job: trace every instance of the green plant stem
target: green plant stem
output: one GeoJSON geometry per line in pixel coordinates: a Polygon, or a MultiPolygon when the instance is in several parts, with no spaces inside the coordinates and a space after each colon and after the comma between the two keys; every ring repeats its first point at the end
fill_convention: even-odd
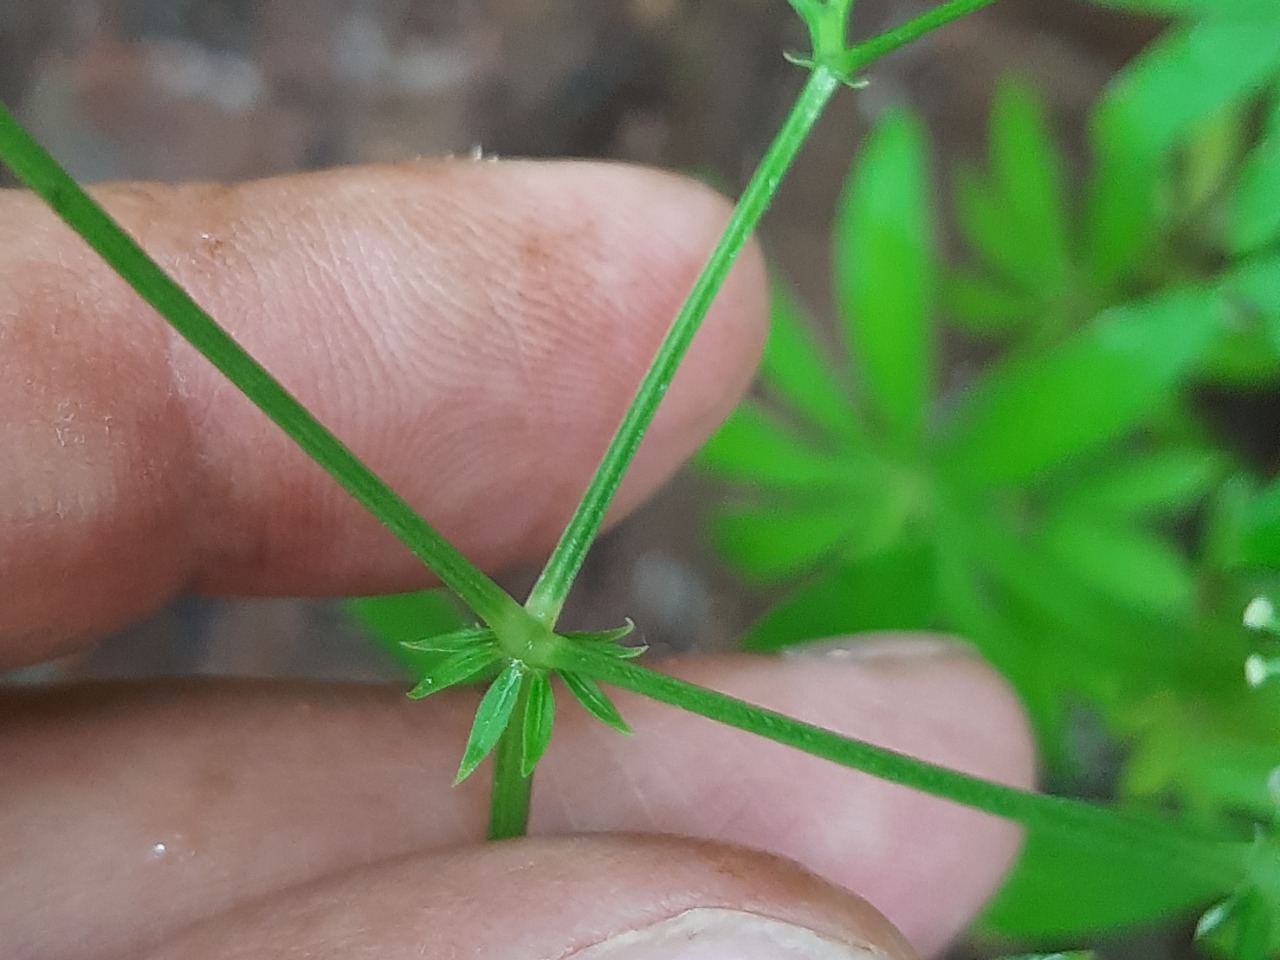
{"type": "Polygon", "coordinates": [[[732,266],[776,192],[781,181],[841,80],[821,65],[813,70],[793,107],[742,194],[723,233],[672,324],[576,510],[528,598],[526,609],[540,622],[553,627],[586,554],[599,529],[614,494],[681,361],[732,266]]]}
{"type": "Polygon", "coordinates": [[[499,840],[526,835],[533,778],[522,774],[524,716],[528,705],[528,682],[522,685],[513,715],[495,748],[488,831],[488,840],[499,840]]]}
{"type": "Polygon", "coordinates": [[[495,630],[507,629],[529,618],[518,603],[466,559],[311,414],[172,280],[110,216],[24,131],[4,105],[0,103],[0,157],[26,186],[39,196],[149,304],[363,506],[377,518],[495,630]]]}
{"type": "Polygon", "coordinates": [[[566,645],[557,668],[581,671],[604,683],[630,691],[802,751],[820,758],[1067,839],[1074,845],[1116,850],[1185,872],[1191,868],[1207,884],[1222,890],[1232,890],[1242,877],[1241,845],[1197,836],[1168,821],[1136,815],[1065,798],[1029,792],[988,781],[842,735],[589,649],[566,645]]]}
{"type": "Polygon", "coordinates": [[[837,60],[832,68],[848,81],[852,81],[858,72],[873,61],[920,38],[926,34],[994,2],[994,0],[951,0],[899,26],[888,30],[847,50],[837,60]]]}

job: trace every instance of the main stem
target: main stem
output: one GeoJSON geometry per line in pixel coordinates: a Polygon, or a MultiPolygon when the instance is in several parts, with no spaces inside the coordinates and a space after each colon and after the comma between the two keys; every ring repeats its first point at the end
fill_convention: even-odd
{"type": "Polygon", "coordinates": [[[510,721],[495,747],[493,780],[491,789],[488,840],[500,840],[523,836],[527,831],[533,776],[524,776],[522,771],[523,755],[523,731],[528,703],[528,684],[524,683],[510,721]]]}
{"type": "Polygon", "coordinates": [[[771,200],[819,116],[841,81],[827,66],[814,67],[800,95],[741,196],[725,230],[669,330],[575,512],[529,596],[524,608],[541,622],[553,628],[591,543],[597,534],[614,493],[700,325],[731,268],[771,200]]]}

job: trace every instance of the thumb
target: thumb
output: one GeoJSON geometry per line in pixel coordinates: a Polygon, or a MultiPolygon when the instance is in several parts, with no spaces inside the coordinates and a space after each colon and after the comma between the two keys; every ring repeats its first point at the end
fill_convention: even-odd
{"type": "Polygon", "coordinates": [[[789,861],[737,847],[674,837],[599,836],[546,840],[521,840],[382,864],[299,889],[205,923],[163,947],[152,960],[225,960],[288,954],[318,959],[373,955],[382,959],[465,956],[494,960],[550,958],[569,960],[910,960],[915,955],[901,935],[865,901],[831,885],[789,861]]]}

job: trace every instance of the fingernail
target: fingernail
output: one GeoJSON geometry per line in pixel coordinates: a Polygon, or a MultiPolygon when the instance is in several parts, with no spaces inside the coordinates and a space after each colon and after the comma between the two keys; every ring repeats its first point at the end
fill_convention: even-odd
{"type": "Polygon", "coordinates": [[[978,655],[971,646],[958,638],[936,634],[891,632],[870,632],[850,636],[818,641],[786,648],[784,654],[805,659],[815,657],[864,662],[876,665],[927,665],[950,659],[972,659],[978,655]]]}
{"type": "Polygon", "coordinates": [[[820,934],[808,928],[760,915],[724,908],[695,908],[642,928],[625,932],[571,954],[565,960],[876,960],[882,955],[869,946],[844,942],[820,934]]]}

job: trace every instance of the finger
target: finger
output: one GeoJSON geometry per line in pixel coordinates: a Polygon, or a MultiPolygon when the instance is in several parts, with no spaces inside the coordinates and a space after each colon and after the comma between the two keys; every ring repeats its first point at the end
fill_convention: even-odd
{"type": "Polygon", "coordinates": [[[793,863],[742,849],[672,838],[630,836],[516,841],[461,852],[416,857],[364,869],[290,891],[268,901],[221,916],[183,934],[157,952],[152,959],[231,960],[290,955],[322,960],[369,955],[381,959],[469,956],[484,960],[559,958],[579,960],[909,960],[914,954],[899,934],[865,902],[822,881],[793,863]]]}
{"type": "MultiPolygon", "coordinates": [[[[185,688],[117,687],[58,694],[16,693],[0,703],[0,768],[7,772],[0,807],[0,932],[35,954],[77,958],[76,944],[97,944],[125,955],[194,920],[306,880],[413,852],[470,843],[482,837],[487,814],[483,772],[457,789],[450,788],[475,696],[442,694],[418,705],[384,689],[187,684],[185,688]]],[[[858,774],[636,697],[617,696],[635,735],[626,739],[606,730],[561,698],[555,739],[535,782],[534,827],[540,833],[656,830],[751,845],[797,860],[828,879],[865,896],[926,953],[953,937],[996,885],[1017,843],[1017,830],[1003,822],[858,774]]],[[[974,659],[948,653],[855,660],[724,657],[677,665],[680,675],[849,734],[994,779],[1026,784],[1032,775],[1029,742],[1020,712],[1004,685],[974,659]]]]}
{"type": "MultiPolygon", "coordinates": [[[[707,189],[668,175],[613,165],[458,162],[337,171],[227,187],[112,186],[99,192],[106,205],[221,322],[326,424],[465,552],[487,568],[530,559],[553,543],[671,318],[726,217],[727,205],[707,189]]],[[[323,594],[405,589],[427,582],[420,565],[156,316],[32,197],[0,192],[0,522],[0,667],[52,655],[68,643],[139,617],[182,588],[233,593],[323,594]]],[[[752,248],[726,287],[618,497],[623,511],[654,489],[723,417],[750,378],[764,330],[765,298],[760,257],[752,248]]]]}

